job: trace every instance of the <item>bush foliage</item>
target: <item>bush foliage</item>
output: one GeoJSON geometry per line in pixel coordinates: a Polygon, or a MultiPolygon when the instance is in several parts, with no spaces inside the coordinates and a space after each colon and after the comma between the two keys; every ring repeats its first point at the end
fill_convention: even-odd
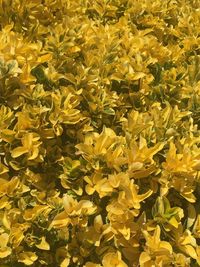
{"type": "Polygon", "coordinates": [[[200,128],[200,4],[198,0],[12,0],[0,0],[0,267],[19,266],[102,267],[200,266],[200,128]]]}

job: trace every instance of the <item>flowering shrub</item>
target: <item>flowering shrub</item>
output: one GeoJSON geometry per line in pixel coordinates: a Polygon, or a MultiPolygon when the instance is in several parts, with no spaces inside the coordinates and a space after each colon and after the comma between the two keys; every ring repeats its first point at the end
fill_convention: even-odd
{"type": "Polygon", "coordinates": [[[197,0],[5,0],[0,0],[0,267],[19,266],[102,267],[200,266],[200,127],[200,6],[197,0]]]}

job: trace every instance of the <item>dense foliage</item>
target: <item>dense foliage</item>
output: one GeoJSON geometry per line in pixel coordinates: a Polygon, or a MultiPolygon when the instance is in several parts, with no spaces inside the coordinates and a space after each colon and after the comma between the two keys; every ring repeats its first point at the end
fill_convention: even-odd
{"type": "Polygon", "coordinates": [[[200,266],[200,88],[200,0],[0,0],[0,267],[36,266],[105,267],[200,266]]]}

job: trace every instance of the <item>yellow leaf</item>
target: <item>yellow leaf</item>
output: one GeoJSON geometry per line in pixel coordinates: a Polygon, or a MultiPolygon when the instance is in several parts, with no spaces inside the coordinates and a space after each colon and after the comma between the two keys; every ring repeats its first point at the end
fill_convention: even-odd
{"type": "Polygon", "coordinates": [[[52,222],[49,227],[50,230],[52,227],[56,228],[60,228],[67,227],[69,225],[70,221],[70,219],[69,219],[67,214],[64,210],[64,212],[62,212],[55,216],[52,222]]]}
{"type": "Polygon", "coordinates": [[[69,214],[71,213],[77,203],[77,201],[73,199],[73,197],[69,195],[65,195],[63,198],[63,203],[66,213],[69,214]]]}
{"type": "Polygon", "coordinates": [[[200,264],[200,246],[197,246],[196,251],[197,255],[197,259],[196,260],[199,266],[200,264]]]}
{"type": "Polygon", "coordinates": [[[103,224],[102,216],[101,215],[97,215],[94,219],[94,227],[97,232],[100,233],[102,228],[103,224]]]}
{"type": "Polygon", "coordinates": [[[10,220],[9,220],[6,212],[5,211],[2,219],[3,226],[5,227],[5,228],[10,230],[11,224],[10,220]]]}
{"type": "Polygon", "coordinates": [[[130,178],[141,179],[147,177],[151,174],[157,170],[156,166],[152,165],[150,167],[144,170],[137,171],[132,173],[132,169],[130,172],[130,178]]]}
{"type": "Polygon", "coordinates": [[[191,204],[189,202],[188,209],[188,215],[187,224],[187,228],[189,228],[194,224],[196,217],[196,212],[195,207],[191,204]]]}
{"type": "Polygon", "coordinates": [[[81,196],[83,194],[83,190],[80,186],[78,189],[73,189],[73,190],[77,195],[81,196]]]}
{"type": "Polygon", "coordinates": [[[94,263],[90,262],[88,262],[83,266],[86,267],[101,267],[101,265],[99,264],[94,263]]]}
{"type": "Polygon", "coordinates": [[[191,257],[195,259],[197,258],[197,255],[195,250],[191,245],[188,245],[184,246],[184,249],[187,254],[191,257]]]}
{"type": "Polygon", "coordinates": [[[61,262],[60,267],[68,267],[70,262],[70,259],[67,258],[65,259],[61,262]]]}
{"type": "Polygon", "coordinates": [[[40,244],[37,244],[36,247],[42,250],[50,250],[50,246],[47,242],[44,236],[43,238],[42,236],[40,244]]]}
{"type": "Polygon", "coordinates": [[[194,160],[194,162],[193,169],[199,171],[200,171],[200,160],[194,160]]]}
{"type": "Polygon", "coordinates": [[[7,245],[9,239],[9,235],[6,233],[2,233],[0,236],[0,246],[1,248],[5,248],[7,245]]]}
{"type": "Polygon", "coordinates": [[[8,172],[9,172],[9,170],[5,165],[0,162],[0,175],[4,174],[8,172]]]}
{"type": "Polygon", "coordinates": [[[68,53],[72,54],[70,53],[76,53],[81,51],[80,47],[76,46],[72,46],[74,47],[71,47],[67,49],[68,53]]]}
{"type": "Polygon", "coordinates": [[[85,190],[88,195],[92,195],[95,191],[95,188],[91,186],[89,184],[85,186],[85,190]]]}
{"type": "Polygon", "coordinates": [[[20,181],[18,177],[13,177],[7,184],[7,188],[6,188],[8,196],[9,195],[15,195],[15,192],[19,185],[20,185],[20,181]]]}
{"type": "Polygon", "coordinates": [[[38,255],[37,257],[36,253],[30,252],[23,252],[21,253],[20,253],[18,258],[18,262],[21,262],[25,264],[26,265],[31,265],[38,259],[38,255]]]}
{"type": "Polygon", "coordinates": [[[33,146],[32,153],[30,153],[30,157],[29,155],[28,160],[33,160],[37,158],[39,153],[39,151],[38,147],[33,146]]]}
{"type": "Polygon", "coordinates": [[[91,201],[87,200],[81,200],[76,207],[76,211],[79,213],[83,214],[87,215],[85,214],[89,215],[93,214],[96,210],[96,206],[94,206],[94,205],[91,201]]]}
{"type": "Polygon", "coordinates": [[[168,222],[170,223],[168,224],[170,224],[176,228],[178,228],[179,223],[177,221],[175,217],[174,216],[170,218],[168,222]]]}
{"type": "Polygon", "coordinates": [[[134,81],[138,80],[145,77],[146,76],[145,73],[141,72],[136,72],[138,73],[131,73],[127,75],[127,77],[134,81]]]}
{"type": "Polygon", "coordinates": [[[32,121],[28,115],[29,114],[27,114],[24,112],[19,112],[16,114],[16,118],[17,116],[18,118],[17,126],[18,130],[25,130],[31,127],[32,125],[32,121]]]}
{"type": "Polygon", "coordinates": [[[108,180],[110,184],[113,188],[115,188],[119,187],[120,183],[121,179],[120,181],[120,176],[118,175],[109,175],[109,179],[108,180]]]}
{"type": "Polygon", "coordinates": [[[163,241],[161,241],[160,244],[160,248],[167,250],[171,255],[173,251],[172,247],[169,242],[163,241]]]}
{"type": "Polygon", "coordinates": [[[52,55],[50,54],[46,54],[41,56],[38,58],[38,64],[39,62],[42,63],[47,62],[51,60],[52,59],[52,55]]]}
{"type": "Polygon", "coordinates": [[[28,153],[28,149],[22,146],[21,146],[19,147],[18,147],[12,150],[11,152],[11,156],[14,158],[16,158],[26,153],[28,153]]]}
{"type": "Polygon", "coordinates": [[[198,215],[195,222],[193,229],[194,236],[198,238],[200,238],[200,216],[198,213],[198,215]]]}
{"type": "Polygon", "coordinates": [[[137,171],[141,169],[142,169],[142,168],[144,164],[140,162],[133,162],[130,166],[131,171],[137,171]]]}
{"type": "Polygon", "coordinates": [[[184,192],[179,194],[182,195],[187,201],[191,203],[195,203],[196,202],[196,198],[194,194],[191,192],[184,192]]]}
{"type": "Polygon", "coordinates": [[[126,263],[121,259],[121,254],[119,252],[115,253],[114,252],[110,252],[105,255],[104,256],[102,261],[103,267],[111,267],[115,266],[120,267],[128,267],[126,263]]]}
{"type": "Polygon", "coordinates": [[[9,164],[14,170],[20,170],[21,168],[18,162],[14,161],[10,161],[9,164]]]}
{"type": "Polygon", "coordinates": [[[7,247],[2,247],[4,248],[0,248],[0,259],[3,258],[5,258],[9,256],[12,252],[11,248],[7,247]]]}
{"type": "Polygon", "coordinates": [[[30,221],[33,220],[43,212],[44,213],[46,209],[47,212],[50,211],[48,207],[49,206],[45,206],[39,205],[37,206],[36,206],[33,208],[26,209],[24,213],[23,217],[26,221],[30,221]]]}
{"type": "Polygon", "coordinates": [[[7,129],[2,129],[0,133],[0,138],[4,141],[10,143],[14,140],[14,136],[16,133],[15,131],[7,129]]]}
{"type": "Polygon", "coordinates": [[[31,133],[27,133],[24,137],[23,135],[22,142],[23,146],[27,149],[29,150],[31,148],[33,141],[33,134],[31,133]]]}
{"type": "Polygon", "coordinates": [[[144,264],[149,261],[151,260],[151,258],[147,252],[142,252],[140,256],[139,263],[140,261],[140,265],[144,264]]]}
{"type": "Polygon", "coordinates": [[[165,144],[164,142],[162,143],[157,143],[154,147],[150,148],[149,149],[147,152],[148,153],[144,155],[147,157],[151,157],[150,158],[156,154],[158,152],[163,149],[163,148],[165,144]]]}
{"type": "Polygon", "coordinates": [[[21,243],[24,238],[24,235],[22,229],[15,227],[16,228],[12,227],[11,229],[10,240],[11,245],[12,243],[13,248],[17,248],[21,243]]]}

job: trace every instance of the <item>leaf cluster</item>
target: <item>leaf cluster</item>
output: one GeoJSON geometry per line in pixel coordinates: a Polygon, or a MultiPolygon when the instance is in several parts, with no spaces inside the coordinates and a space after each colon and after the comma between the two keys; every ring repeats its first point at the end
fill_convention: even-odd
{"type": "Polygon", "coordinates": [[[200,186],[200,119],[200,73],[199,69],[200,57],[200,9],[199,0],[0,0],[0,266],[9,267],[14,266],[107,267],[200,266],[200,214],[199,210],[200,186]]]}

